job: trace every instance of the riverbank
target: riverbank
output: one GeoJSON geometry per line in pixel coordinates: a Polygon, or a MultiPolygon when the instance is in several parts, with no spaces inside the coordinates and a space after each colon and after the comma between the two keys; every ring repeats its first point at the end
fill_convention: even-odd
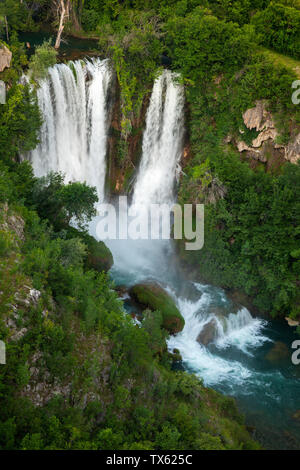
{"type": "MultiPolygon", "coordinates": [[[[88,57],[99,56],[101,55],[98,47],[97,38],[82,37],[71,34],[65,36],[62,41],[61,46],[58,52],[58,62],[81,59],[88,57]]],[[[40,46],[45,41],[51,41],[52,45],[55,43],[56,32],[48,28],[42,28],[37,32],[23,32],[19,33],[19,39],[24,45],[26,52],[29,57],[33,54],[36,46],[40,46]]]]}

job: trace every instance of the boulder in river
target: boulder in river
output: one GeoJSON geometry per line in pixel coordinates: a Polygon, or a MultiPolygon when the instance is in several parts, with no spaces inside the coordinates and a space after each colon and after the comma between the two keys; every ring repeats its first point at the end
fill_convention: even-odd
{"type": "Polygon", "coordinates": [[[161,313],[163,318],[163,322],[162,326],[171,334],[175,334],[181,331],[184,326],[184,320],[173,300],[167,292],[159,285],[153,282],[147,282],[142,284],[138,284],[130,288],[129,293],[133,300],[144,308],[147,308],[153,311],[159,310],[161,313]]]}
{"type": "Polygon", "coordinates": [[[211,319],[208,323],[205,324],[203,328],[200,332],[197,337],[197,342],[198,342],[203,345],[206,346],[214,341],[217,337],[217,324],[215,319],[211,319]]]}

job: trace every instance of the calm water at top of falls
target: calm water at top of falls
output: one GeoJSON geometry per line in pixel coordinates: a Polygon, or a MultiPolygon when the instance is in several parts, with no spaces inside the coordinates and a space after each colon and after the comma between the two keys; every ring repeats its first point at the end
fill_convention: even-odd
{"type": "MultiPolygon", "coordinates": [[[[152,279],[162,284],[174,299],[185,319],[184,331],[170,338],[168,342],[169,349],[178,348],[183,358],[182,367],[200,376],[207,385],[236,398],[240,408],[246,415],[246,422],[256,428],[256,435],[267,448],[300,448],[300,424],[292,416],[300,407],[300,366],[294,366],[291,361],[291,343],[296,337],[294,330],[282,321],[269,321],[252,317],[250,312],[241,305],[237,313],[222,289],[189,281],[180,270],[172,241],[166,240],[105,240],[114,255],[114,264],[110,273],[116,284],[129,286],[141,281],[152,279]],[[207,347],[202,346],[195,340],[203,327],[211,318],[215,318],[218,325],[218,339],[207,347]],[[287,354],[280,362],[270,362],[266,356],[278,340],[285,345],[287,354]]],[[[28,157],[32,162],[36,174],[40,176],[51,170],[65,171],[68,180],[81,180],[97,187],[100,200],[104,200],[104,182],[106,169],[107,121],[107,94],[110,84],[111,74],[106,62],[95,59],[84,64],[78,61],[69,66],[61,64],[50,70],[49,78],[42,83],[38,97],[40,106],[45,118],[40,137],[41,143],[28,157]]],[[[141,161],[133,188],[133,202],[148,205],[152,203],[170,203],[176,200],[176,176],[179,172],[184,124],[183,117],[184,97],[183,88],[174,81],[175,76],[168,71],[164,71],[154,84],[146,119],[141,161]]],[[[90,233],[96,236],[97,217],[90,223],[90,233]]],[[[133,306],[127,300],[124,307],[130,312],[133,306]]]]}

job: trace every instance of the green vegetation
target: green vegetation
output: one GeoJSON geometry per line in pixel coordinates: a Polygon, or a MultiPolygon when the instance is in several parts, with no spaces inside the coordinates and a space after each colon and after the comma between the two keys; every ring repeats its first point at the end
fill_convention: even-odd
{"type": "Polygon", "coordinates": [[[36,80],[44,78],[47,76],[48,68],[54,65],[56,62],[57,51],[51,46],[51,42],[45,42],[40,46],[36,47],[35,53],[32,57],[31,61],[29,63],[29,68],[31,72],[32,78],[36,80]]]}
{"type": "MultiPolygon", "coordinates": [[[[85,232],[81,232],[81,237],[83,242],[87,245],[88,249],[88,255],[86,260],[86,264],[87,268],[96,270],[100,272],[103,271],[108,271],[112,267],[113,263],[113,257],[111,252],[105,244],[105,243],[101,241],[97,241],[96,239],[85,232]]],[[[69,230],[71,236],[73,231],[69,230]]],[[[78,237],[78,230],[73,233],[77,233],[78,237]]]]}
{"type": "Polygon", "coordinates": [[[292,69],[296,74],[299,79],[300,77],[300,61],[274,51],[263,47],[262,46],[259,50],[263,53],[268,60],[274,64],[277,65],[283,66],[289,69],[292,69]]]}
{"type": "Polygon", "coordinates": [[[0,123],[1,129],[0,137],[1,157],[6,160],[14,158],[18,155],[29,150],[37,145],[37,132],[41,123],[39,111],[34,93],[30,89],[28,85],[14,84],[12,88],[8,91],[7,96],[6,104],[1,105],[0,123]]]}
{"type": "Polygon", "coordinates": [[[291,56],[300,59],[300,5],[298,1],[295,9],[287,1],[287,5],[280,4],[282,2],[271,2],[269,6],[264,10],[256,13],[252,19],[252,23],[255,27],[255,29],[260,38],[261,43],[276,50],[277,51],[291,56]]]}
{"type": "Polygon", "coordinates": [[[95,188],[88,187],[85,183],[74,182],[64,185],[63,180],[63,175],[58,173],[49,173],[48,175],[37,180],[33,186],[32,191],[32,202],[41,218],[46,218],[54,226],[56,230],[61,230],[69,226],[70,221],[74,216],[80,229],[88,222],[97,214],[94,205],[98,200],[95,188]]]}
{"type": "Polygon", "coordinates": [[[224,71],[224,68],[229,71],[233,71],[242,66],[250,57],[249,52],[253,46],[251,38],[251,31],[240,29],[236,24],[217,19],[215,16],[208,14],[207,10],[198,7],[190,13],[184,17],[171,16],[166,25],[166,29],[167,33],[166,38],[169,54],[173,61],[174,68],[180,70],[184,77],[194,81],[206,79],[224,71]]]}
{"type": "MultiPolygon", "coordinates": [[[[250,437],[232,399],[205,388],[199,379],[187,373],[172,371],[172,360],[178,360],[179,355],[170,356],[166,348],[167,329],[175,328],[169,314],[176,314],[176,328],[184,326],[182,318],[170,299],[164,298],[158,307],[163,311],[145,312],[142,326],[138,329],[125,310],[105,272],[113,261],[108,249],[90,237],[85,230],[86,223],[95,213],[94,204],[97,200],[96,190],[80,183],[63,184],[63,175],[52,173],[43,178],[34,178],[29,162],[18,163],[18,158],[22,153],[34,148],[37,142],[37,132],[41,123],[34,90],[17,83],[21,70],[22,49],[15,39],[13,67],[1,75],[9,86],[7,104],[0,107],[1,132],[0,189],[0,280],[1,286],[0,309],[0,330],[7,347],[7,364],[1,366],[0,384],[0,445],[1,449],[194,449],[255,449],[259,447],[250,437]],[[79,230],[69,226],[71,219],[75,221],[79,230]]],[[[45,57],[38,49],[29,66],[36,70],[35,77],[43,76],[48,59],[54,60],[46,46],[45,57]]]]}

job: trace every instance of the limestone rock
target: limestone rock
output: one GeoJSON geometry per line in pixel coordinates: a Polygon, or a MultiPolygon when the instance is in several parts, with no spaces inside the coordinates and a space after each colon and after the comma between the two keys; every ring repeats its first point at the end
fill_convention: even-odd
{"type": "Polygon", "coordinates": [[[287,322],[289,326],[294,327],[300,325],[300,322],[296,320],[294,320],[288,317],[285,317],[285,319],[287,322]]]}
{"type": "Polygon", "coordinates": [[[285,159],[291,162],[292,163],[297,163],[297,162],[300,158],[300,133],[296,135],[296,136],[288,145],[285,149],[285,159]]]}
{"type": "Polygon", "coordinates": [[[3,72],[5,68],[9,68],[11,63],[12,56],[12,52],[5,46],[1,46],[3,47],[0,47],[0,72],[3,72]]]}
{"type": "Polygon", "coordinates": [[[10,213],[7,203],[0,207],[0,209],[1,213],[3,210],[3,220],[0,225],[0,229],[3,230],[7,231],[11,231],[15,233],[18,239],[24,241],[25,237],[24,236],[24,228],[25,224],[24,220],[20,216],[15,213],[10,213]]]}
{"type": "Polygon", "coordinates": [[[232,141],[232,137],[233,138],[231,134],[228,134],[224,139],[224,143],[228,144],[232,141]]]}
{"type": "Polygon", "coordinates": [[[249,129],[255,129],[260,132],[258,136],[253,140],[251,147],[247,146],[244,142],[239,142],[238,149],[240,152],[245,150],[249,151],[255,148],[261,147],[262,143],[270,139],[274,141],[278,134],[275,128],[275,126],[270,112],[266,110],[265,102],[261,100],[262,101],[256,101],[256,106],[247,110],[243,115],[243,119],[246,127],[249,129]]]}
{"type": "Polygon", "coordinates": [[[249,129],[255,129],[259,131],[263,129],[262,123],[264,114],[264,102],[262,101],[256,101],[256,106],[245,111],[244,115],[243,113],[243,118],[245,126],[249,129]]]}
{"type": "Polygon", "coordinates": [[[252,151],[252,148],[249,146],[243,141],[239,141],[238,143],[237,141],[237,147],[239,152],[248,151],[252,151]]]}
{"type": "Polygon", "coordinates": [[[269,139],[271,139],[274,141],[278,134],[275,128],[267,128],[261,132],[260,133],[252,142],[252,147],[257,148],[261,146],[263,142],[269,139]]]}
{"type": "Polygon", "coordinates": [[[243,116],[245,126],[249,129],[254,129],[259,132],[258,136],[255,138],[250,146],[242,141],[236,143],[239,152],[247,152],[249,157],[262,162],[267,162],[265,155],[266,150],[270,151],[269,145],[268,149],[264,148],[264,144],[270,143],[273,150],[280,150],[279,155],[279,159],[288,161],[295,164],[300,158],[300,133],[294,136],[287,146],[282,145],[275,142],[278,135],[271,113],[266,108],[266,102],[263,100],[257,100],[255,107],[246,110],[243,116]]]}
{"type": "Polygon", "coordinates": [[[248,146],[245,142],[241,141],[237,142],[237,147],[239,152],[247,152],[247,154],[248,158],[252,158],[255,160],[260,161],[264,163],[268,160],[267,159],[263,152],[253,147],[248,146]]]}

